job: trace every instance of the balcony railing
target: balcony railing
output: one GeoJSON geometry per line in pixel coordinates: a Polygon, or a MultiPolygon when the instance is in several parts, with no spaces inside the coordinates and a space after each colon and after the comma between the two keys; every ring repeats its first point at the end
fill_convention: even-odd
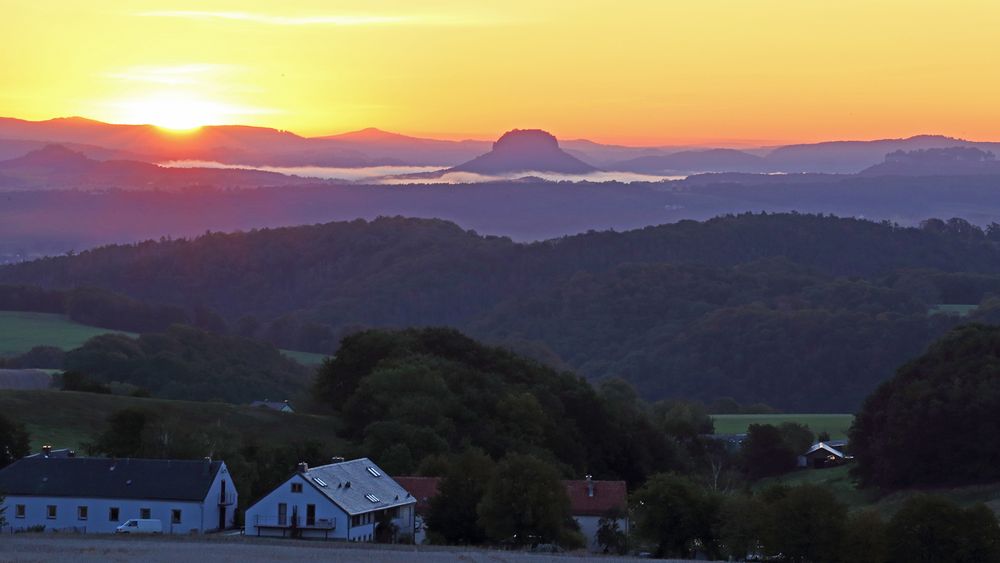
{"type": "Polygon", "coordinates": [[[290,517],[281,518],[277,517],[257,515],[255,518],[255,526],[263,528],[289,528],[327,530],[331,530],[335,529],[336,521],[332,519],[316,519],[310,523],[303,517],[298,517],[294,519],[290,517]]]}

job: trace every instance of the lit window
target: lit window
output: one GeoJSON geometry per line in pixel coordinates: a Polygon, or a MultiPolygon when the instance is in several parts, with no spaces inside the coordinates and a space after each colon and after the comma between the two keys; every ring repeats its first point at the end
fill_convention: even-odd
{"type": "Polygon", "coordinates": [[[57,507],[54,505],[48,505],[47,508],[47,518],[50,519],[55,519],[57,516],[57,507]]]}
{"type": "Polygon", "coordinates": [[[77,512],[78,514],[78,520],[87,520],[88,516],[88,506],[78,506],[77,512]]]}
{"type": "Polygon", "coordinates": [[[301,493],[303,489],[303,487],[302,483],[294,482],[291,485],[291,492],[294,493],[301,493]]]}

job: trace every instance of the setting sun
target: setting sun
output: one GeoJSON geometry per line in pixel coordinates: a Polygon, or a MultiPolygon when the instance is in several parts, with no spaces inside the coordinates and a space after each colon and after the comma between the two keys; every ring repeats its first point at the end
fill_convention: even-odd
{"type": "Polygon", "coordinates": [[[181,131],[195,129],[205,125],[222,124],[240,113],[238,109],[221,103],[203,100],[193,96],[173,94],[161,94],[143,98],[123,101],[114,105],[118,113],[117,121],[125,123],[150,124],[166,129],[181,131]]]}

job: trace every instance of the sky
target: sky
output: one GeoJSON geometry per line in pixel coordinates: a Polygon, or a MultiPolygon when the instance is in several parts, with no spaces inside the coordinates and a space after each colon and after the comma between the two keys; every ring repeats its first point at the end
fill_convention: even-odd
{"type": "Polygon", "coordinates": [[[306,135],[324,135],[370,127],[429,137],[491,139],[512,128],[544,128],[564,139],[579,138],[627,144],[751,144],[900,137],[934,132],[978,140],[1000,140],[1000,32],[1000,1],[797,0],[365,0],[200,1],[92,0],[0,0],[0,115],[38,120],[73,114],[116,123],[150,123],[180,129],[207,124],[234,123],[275,127],[306,135]]]}

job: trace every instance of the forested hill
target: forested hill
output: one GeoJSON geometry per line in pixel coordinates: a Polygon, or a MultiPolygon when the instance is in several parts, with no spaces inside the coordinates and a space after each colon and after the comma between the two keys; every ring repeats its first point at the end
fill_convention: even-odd
{"type": "Polygon", "coordinates": [[[860,220],[797,214],[744,215],[689,221],[621,233],[596,232],[522,245],[505,238],[480,236],[445,221],[389,218],[257,231],[109,247],[0,269],[0,283],[38,285],[49,288],[98,287],[150,302],[212,309],[225,317],[230,332],[266,339],[285,347],[331,353],[342,334],[366,326],[453,325],[476,336],[570,366],[592,379],[620,374],[647,396],[735,397],[744,402],[763,401],[789,409],[854,409],[876,384],[958,321],[926,312],[936,303],[977,303],[1000,292],[1000,257],[993,229],[987,234],[963,221],[929,221],[920,230],[860,220]]]}

